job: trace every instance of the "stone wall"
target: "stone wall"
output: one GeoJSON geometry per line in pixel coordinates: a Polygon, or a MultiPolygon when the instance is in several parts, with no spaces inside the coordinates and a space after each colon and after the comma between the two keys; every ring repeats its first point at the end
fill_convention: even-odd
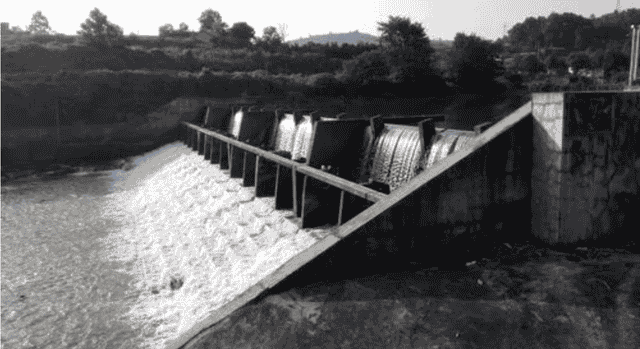
{"type": "Polygon", "coordinates": [[[638,222],[633,212],[637,209],[640,166],[640,142],[636,140],[640,133],[640,94],[631,92],[602,92],[576,93],[538,93],[532,96],[534,121],[532,188],[532,215],[531,228],[533,235],[549,243],[569,243],[631,233],[638,222]]]}

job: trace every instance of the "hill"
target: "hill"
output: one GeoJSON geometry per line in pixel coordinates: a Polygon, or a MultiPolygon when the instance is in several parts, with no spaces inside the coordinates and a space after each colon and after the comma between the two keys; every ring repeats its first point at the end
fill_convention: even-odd
{"type": "Polygon", "coordinates": [[[287,41],[287,43],[292,44],[296,44],[303,45],[309,42],[324,44],[332,42],[336,42],[340,45],[344,43],[355,44],[359,42],[378,44],[378,37],[372,35],[367,33],[362,33],[355,31],[356,32],[342,33],[332,33],[321,35],[314,35],[307,38],[303,38],[292,40],[287,41]]]}

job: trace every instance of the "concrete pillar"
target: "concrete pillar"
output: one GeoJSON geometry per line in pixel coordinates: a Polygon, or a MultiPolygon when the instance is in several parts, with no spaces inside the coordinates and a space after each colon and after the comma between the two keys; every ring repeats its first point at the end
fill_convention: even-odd
{"type": "Polygon", "coordinates": [[[637,173],[640,173],[640,155],[635,142],[640,135],[637,126],[640,107],[640,92],[567,92],[563,93],[532,93],[533,137],[533,163],[531,184],[532,234],[549,243],[571,243],[628,233],[627,229],[637,214],[634,201],[638,194],[637,173]]]}

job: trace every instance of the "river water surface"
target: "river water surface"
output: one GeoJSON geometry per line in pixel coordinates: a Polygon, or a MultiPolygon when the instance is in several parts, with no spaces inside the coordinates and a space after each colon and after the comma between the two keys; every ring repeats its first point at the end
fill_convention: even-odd
{"type": "Polygon", "coordinates": [[[35,179],[16,181],[2,186],[2,348],[163,348],[167,340],[176,338],[217,309],[322,237],[324,230],[301,230],[289,220],[287,211],[274,211],[272,199],[254,198],[252,188],[245,188],[186,147],[176,143],[161,148],[136,160],[136,167],[129,172],[115,171],[45,180],[35,179]]]}

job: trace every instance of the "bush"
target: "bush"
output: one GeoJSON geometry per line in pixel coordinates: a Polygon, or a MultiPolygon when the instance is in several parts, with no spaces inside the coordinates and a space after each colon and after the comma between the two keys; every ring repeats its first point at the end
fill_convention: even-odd
{"type": "Polygon", "coordinates": [[[586,53],[580,52],[575,52],[569,55],[568,60],[569,66],[573,69],[574,73],[586,69],[590,69],[592,66],[592,62],[590,57],[586,53]]]}
{"type": "Polygon", "coordinates": [[[550,54],[545,61],[545,66],[546,64],[547,69],[554,71],[559,74],[562,75],[566,74],[567,72],[568,65],[565,59],[555,54],[550,54]]]}
{"type": "Polygon", "coordinates": [[[537,73],[546,72],[546,68],[545,64],[540,61],[535,55],[528,55],[522,59],[519,63],[520,65],[518,69],[525,72],[530,75],[534,75],[537,73]]]}

